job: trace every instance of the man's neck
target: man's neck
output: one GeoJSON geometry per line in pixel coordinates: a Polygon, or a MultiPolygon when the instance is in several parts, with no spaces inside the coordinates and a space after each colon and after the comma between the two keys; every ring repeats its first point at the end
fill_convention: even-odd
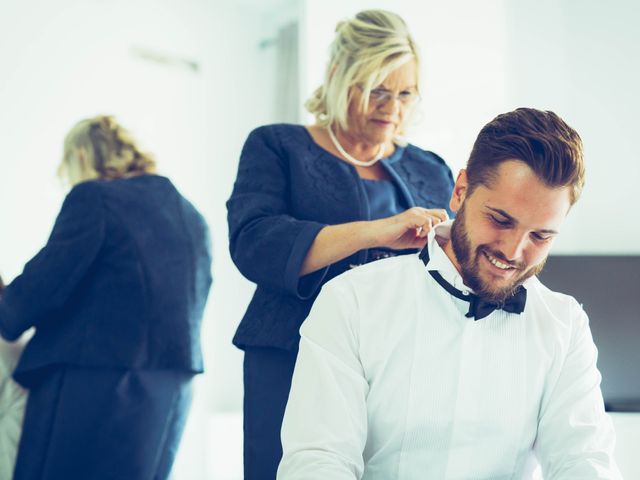
{"type": "Polygon", "coordinates": [[[435,239],[438,243],[453,265],[460,276],[462,276],[461,269],[453,248],[451,238],[446,238],[440,237],[436,235],[435,239]]]}

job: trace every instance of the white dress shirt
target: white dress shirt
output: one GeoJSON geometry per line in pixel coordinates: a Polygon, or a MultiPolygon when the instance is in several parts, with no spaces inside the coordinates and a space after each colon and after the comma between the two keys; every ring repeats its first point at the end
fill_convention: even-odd
{"type": "MultiPolygon", "coordinates": [[[[447,293],[429,274],[417,254],[381,260],[350,271],[325,284],[301,330],[300,348],[282,429],[283,457],[278,472],[278,480],[401,479],[495,480],[529,478],[539,459],[545,480],[621,479],[613,457],[614,434],[610,418],[605,414],[596,361],[597,356],[584,311],[572,297],[550,291],[534,277],[526,281],[527,301],[524,313],[517,315],[498,310],[478,321],[464,316],[470,304],[447,293]]],[[[450,221],[438,226],[429,236],[430,269],[436,269],[448,281],[461,290],[469,290],[434,237],[449,235],[450,221]]]]}

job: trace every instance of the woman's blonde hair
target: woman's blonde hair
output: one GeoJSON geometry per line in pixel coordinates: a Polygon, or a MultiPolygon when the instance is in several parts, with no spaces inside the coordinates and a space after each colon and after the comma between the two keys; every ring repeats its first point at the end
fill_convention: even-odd
{"type": "Polygon", "coordinates": [[[63,159],[58,170],[58,175],[73,185],[82,181],[99,178],[109,180],[147,173],[156,173],[156,164],[154,158],[148,153],[141,151],[133,137],[116,120],[113,116],[105,115],[100,115],[93,118],[83,120],[77,123],[69,132],[65,138],[63,159]]]}
{"type": "Polygon", "coordinates": [[[318,125],[324,126],[337,124],[343,131],[348,129],[347,119],[352,87],[357,86],[362,89],[361,106],[362,112],[368,109],[369,95],[372,89],[379,85],[392,71],[412,60],[416,62],[416,72],[419,71],[420,62],[417,47],[404,21],[396,14],[382,10],[367,10],[359,13],[352,19],[339,22],[336,28],[336,36],[330,47],[330,59],[326,71],[324,84],[317,89],[305,104],[306,109],[315,116],[318,125]]]}

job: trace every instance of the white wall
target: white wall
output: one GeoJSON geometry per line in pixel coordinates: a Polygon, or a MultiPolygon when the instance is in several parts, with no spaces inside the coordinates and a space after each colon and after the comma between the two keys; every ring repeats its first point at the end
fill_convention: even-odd
{"type": "Polygon", "coordinates": [[[640,254],[640,223],[638,213],[640,202],[635,186],[640,182],[640,148],[636,140],[639,126],[640,96],[637,91],[640,80],[640,57],[638,47],[640,43],[640,4],[631,0],[616,0],[609,2],[594,0],[545,0],[533,3],[520,0],[506,3],[509,34],[510,104],[532,105],[555,110],[577,129],[583,138],[587,165],[587,183],[583,197],[572,212],[556,245],[556,251],[565,253],[640,254]]]}

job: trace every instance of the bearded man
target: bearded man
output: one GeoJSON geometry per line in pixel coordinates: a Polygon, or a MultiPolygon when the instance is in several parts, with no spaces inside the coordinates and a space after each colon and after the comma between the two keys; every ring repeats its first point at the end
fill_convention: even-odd
{"type": "Polygon", "coordinates": [[[301,329],[301,343],[282,430],[284,454],[277,479],[439,479],[528,479],[540,463],[544,479],[621,479],[614,457],[614,431],[604,408],[596,362],[597,355],[584,310],[572,297],[550,291],[536,278],[571,206],[579,199],[584,183],[583,145],[578,134],[553,112],[521,109],[497,116],[480,131],[466,167],[458,176],[449,205],[458,217],[433,227],[421,254],[390,258],[351,270],[326,284],[301,329]]]}

